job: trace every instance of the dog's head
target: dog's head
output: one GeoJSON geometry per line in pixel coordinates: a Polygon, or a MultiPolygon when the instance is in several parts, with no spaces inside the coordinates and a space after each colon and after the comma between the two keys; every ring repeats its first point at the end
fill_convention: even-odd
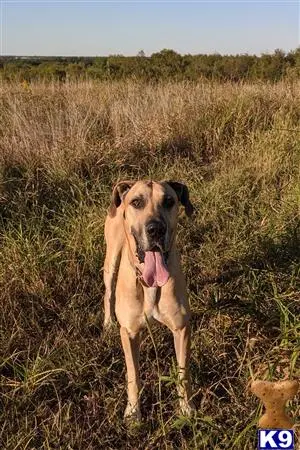
{"type": "Polygon", "coordinates": [[[121,181],[114,187],[113,191],[112,202],[109,211],[110,216],[114,216],[118,207],[123,204],[123,216],[125,229],[131,250],[135,257],[135,265],[140,268],[144,280],[148,286],[163,286],[167,281],[169,277],[168,264],[168,254],[171,249],[175,237],[179,206],[179,202],[185,207],[185,211],[188,216],[191,216],[193,212],[193,207],[189,199],[189,195],[188,188],[183,184],[177,182],[167,181],[160,182],[148,181],[121,181]]]}

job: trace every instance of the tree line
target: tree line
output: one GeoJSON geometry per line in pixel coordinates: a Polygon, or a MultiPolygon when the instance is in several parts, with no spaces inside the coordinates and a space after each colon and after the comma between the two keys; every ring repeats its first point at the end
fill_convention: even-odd
{"type": "Polygon", "coordinates": [[[8,81],[24,81],[29,82],[37,80],[59,81],[89,79],[108,80],[119,80],[131,78],[149,81],[170,80],[198,80],[202,78],[211,80],[230,81],[236,82],[246,80],[278,81],[283,78],[300,79],[300,47],[295,50],[288,52],[276,49],[273,54],[251,55],[247,54],[233,55],[224,55],[216,54],[182,55],[172,50],[165,49],[148,57],[141,51],[135,56],[112,55],[107,57],[28,57],[0,56],[0,79],[8,81]]]}

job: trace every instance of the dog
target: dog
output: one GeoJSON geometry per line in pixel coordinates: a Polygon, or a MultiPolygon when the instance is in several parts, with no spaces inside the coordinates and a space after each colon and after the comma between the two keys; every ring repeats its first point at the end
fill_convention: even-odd
{"type": "Polygon", "coordinates": [[[111,326],[114,311],[120,326],[120,332],[127,370],[127,384],[128,402],[124,415],[125,419],[141,420],[140,404],[139,353],[141,331],[152,318],[167,326],[173,333],[176,356],[179,367],[179,384],[178,389],[181,413],[190,416],[194,408],[191,396],[189,368],[190,350],[190,309],[187,297],[185,278],[182,271],[179,253],[176,247],[176,229],[180,203],[184,206],[187,217],[193,214],[193,206],[190,201],[188,188],[179,182],[167,181],[158,182],[150,181],[121,181],[113,187],[112,199],[105,222],[106,255],[104,265],[104,282],[105,286],[104,307],[104,328],[111,326]]]}

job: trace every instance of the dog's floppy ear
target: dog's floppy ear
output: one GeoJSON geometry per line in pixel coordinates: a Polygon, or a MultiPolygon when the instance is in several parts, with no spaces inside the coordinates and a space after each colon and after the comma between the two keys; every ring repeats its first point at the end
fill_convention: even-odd
{"type": "Polygon", "coordinates": [[[189,193],[188,189],[186,185],[179,182],[169,181],[165,182],[168,183],[172,188],[175,192],[178,198],[178,199],[185,208],[185,212],[188,217],[191,217],[194,211],[194,208],[189,198],[189,193]]]}
{"type": "Polygon", "coordinates": [[[127,181],[121,181],[116,184],[113,189],[111,202],[110,206],[108,210],[108,214],[112,217],[114,217],[115,216],[117,207],[121,204],[125,196],[130,189],[135,183],[135,181],[129,180],[127,181]]]}

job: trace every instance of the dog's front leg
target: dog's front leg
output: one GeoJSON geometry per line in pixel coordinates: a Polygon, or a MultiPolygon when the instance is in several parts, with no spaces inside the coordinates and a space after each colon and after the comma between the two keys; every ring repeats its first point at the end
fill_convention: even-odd
{"type": "Polygon", "coordinates": [[[127,383],[128,401],[124,416],[126,418],[137,421],[141,420],[140,406],[139,401],[140,382],[139,375],[139,362],[140,340],[140,332],[130,332],[126,327],[121,327],[120,330],[122,344],[125,357],[127,372],[127,383]]]}
{"type": "Polygon", "coordinates": [[[179,368],[179,381],[178,392],[180,399],[180,407],[182,414],[190,416],[192,412],[195,408],[192,401],[190,399],[191,395],[190,378],[189,371],[190,349],[190,326],[188,322],[183,328],[180,328],[173,331],[174,340],[176,356],[179,368]]]}

